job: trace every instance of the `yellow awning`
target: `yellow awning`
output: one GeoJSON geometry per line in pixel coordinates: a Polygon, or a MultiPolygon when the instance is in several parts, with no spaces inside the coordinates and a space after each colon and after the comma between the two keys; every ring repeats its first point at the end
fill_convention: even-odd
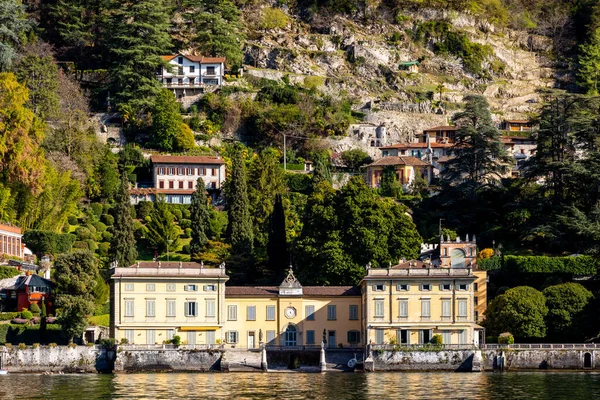
{"type": "Polygon", "coordinates": [[[181,327],[180,326],[179,331],[206,331],[217,330],[221,328],[222,327],[216,326],[187,326],[185,327],[181,327]]]}

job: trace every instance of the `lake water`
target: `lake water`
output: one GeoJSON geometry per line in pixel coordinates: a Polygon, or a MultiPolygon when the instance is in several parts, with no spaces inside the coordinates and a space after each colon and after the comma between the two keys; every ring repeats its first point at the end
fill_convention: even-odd
{"type": "Polygon", "coordinates": [[[240,373],[168,374],[70,375],[44,375],[14,374],[0,377],[0,399],[76,399],[81,400],[121,398],[126,399],[204,399],[331,399],[339,400],[352,399],[418,399],[422,398],[515,399],[600,399],[600,372],[521,372],[491,373],[355,373],[302,374],[296,373],[240,373]]]}

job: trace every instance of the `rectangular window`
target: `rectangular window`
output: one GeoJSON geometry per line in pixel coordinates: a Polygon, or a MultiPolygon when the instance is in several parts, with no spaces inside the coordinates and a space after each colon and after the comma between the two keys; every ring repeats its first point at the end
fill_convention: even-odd
{"type": "Polygon", "coordinates": [[[206,299],[206,317],[215,317],[216,315],[216,304],[214,299],[206,299]]]}
{"type": "Polygon", "coordinates": [[[178,57],[178,64],[183,64],[183,57],[179,56],[181,57],[178,57]]]}
{"type": "Polygon", "coordinates": [[[473,289],[476,293],[478,290],[478,283],[474,283],[473,285],[474,285],[473,289]]]}
{"type": "Polygon", "coordinates": [[[166,338],[167,340],[171,340],[175,335],[175,330],[173,329],[168,329],[166,334],[166,338]]]}
{"type": "Polygon", "coordinates": [[[126,284],[125,285],[125,291],[133,291],[134,289],[134,284],[132,283],[128,283],[126,284]]]}
{"type": "Polygon", "coordinates": [[[176,315],[176,300],[172,299],[167,299],[166,302],[166,316],[169,317],[175,317],[176,315]]]}
{"type": "Polygon", "coordinates": [[[474,305],[477,306],[478,304],[478,297],[476,296],[474,296],[474,305]]]}
{"type": "Polygon", "coordinates": [[[428,299],[424,300],[421,300],[421,317],[425,318],[429,318],[430,316],[430,300],[428,299]]]}
{"type": "Polygon", "coordinates": [[[410,286],[407,284],[398,284],[397,287],[397,291],[408,291],[410,290],[410,286]]]}
{"type": "Polygon", "coordinates": [[[179,181],[178,183],[179,189],[183,189],[184,187],[184,183],[183,181],[179,181]]]}
{"type": "Polygon", "coordinates": [[[133,317],[134,315],[134,300],[132,299],[126,299],[125,302],[125,317],[133,317]]]}
{"type": "Polygon", "coordinates": [[[155,330],[147,330],[146,333],[146,340],[147,344],[152,345],[156,343],[155,336],[155,330]]]}
{"type": "Polygon", "coordinates": [[[478,322],[479,320],[479,313],[478,311],[474,311],[475,322],[478,322]]]}
{"type": "Polygon", "coordinates": [[[184,306],[185,310],[185,316],[188,317],[196,317],[197,315],[197,302],[196,302],[190,301],[192,302],[185,302],[184,306]]]}
{"type": "Polygon", "coordinates": [[[210,331],[206,331],[206,344],[210,345],[214,345],[216,342],[216,338],[215,333],[217,333],[213,330],[208,330],[210,331]]]}
{"type": "Polygon", "coordinates": [[[384,300],[375,300],[375,317],[384,317],[384,300]]]}
{"type": "Polygon", "coordinates": [[[267,330],[266,332],[266,336],[267,344],[274,344],[276,335],[274,330],[267,330]]]}
{"type": "Polygon", "coordinates": [[[194,185],[192,181],[189,181],[188,184],[188,189],[194,189],[193,185],[194,187],[194,185]]]}
{"type": "Polygon", "coordinates": [[[376,333],[375,344],[383,344],[384,342],[384,330],[382,329],[376,329],[375,331],[376,333]]]}
{"type": "Polygon", "coordinates": [[[336,306],[334,305],[328,305],[327,310],[328,320],[336,320],[336,306]]]}
{"type": "Polygon", "coordinates": [[[146,317],[155,317],[155,300],[153,299],[147,299],[146,302],[146,317]]]}
{"type": "Polygon", "coordinates": [[[171,167],[169,167],[168,170],[169,175],[174,175],[175,171],[175,168],[171,167]]]}
{"type": "Polygon", "coordinates": [[[441,316],[444,317],[451,317],[451,300],[449,299],[442,299],[442,312],[441,316]]]}
{"type": "Polygon", "coordinates": [[[172,292],[176,291],[176,284],[168,284],[166,285],[166,289],[168,292],[172,292]]]}
{"type": "Polygon", "coordinates": [[[212,292],[216,291],[216,285],[204,285],[203,287],[203,291],[212,292]]]}
{"type": "Polygon", "coordinates": [[[174,181],[169,181],[169,189],[174,189],[174,181]]]}
{"type": "Polygon", "coordinates": [[[421,286],[421,291],[431,291],[431,284],[424,284],[422,285],[421,286]]]}
{"type": "Polygon", "coordinates": [[[196,343],[196,338],[197,336],[196,331],[188,331],[187,334],[187,341],[188,345],[195,345],[196,343]]]}
{"type": "Polygon", "coordinates": [[[256,306],[247,306],[247,320],[252,321],[256,320],[256,306]]]}
{"type": "Polygon", "coordinates": [[[128,329],[126,330],[125,331],[125,338],[128,342],[130,344],[134,344],[134,330],[128,329]]]}
{"type": "Polygon", "coordinates": [[[269,321],[274,321],[275,319],[275,306],[266,306],[266,320],[269,321]]]}
{"type": "Polygon", "coordinates": [[[306,319],[307,320],[314,321],[315,319],[315,306],[313,305],[308,305],[305,307],[306,319]]]}
{"type": "Polygon", "coordinates": [[[443,291],[450,291],[451,289],[451,284],[441,284],[440,286],[440,290],[443,291]]]}
{"type": "Polygon", "coordinates": [[[160,182],[159,180],[159,187],[160,189],[164,189],[165,185],[165,182],[161,180],[160,182]]]}
{"type": "Polygon", "coordinates": [[[385,291],[386,287],[385,285],[381,284],[377,285],[373,285],[373,291],[385,291]]]}
{"type": "Polygon", "coordinates": [[[467,317],[467,300],[465,299],[459,299],[458,302],[458,317],[464,318],[467,317]]]}
{"type": "Polygon", "coordinates": [[[182,167],[178,167],[177,170],[177,175],[183,175],[183,169],[182,167]]]}
{"type": "Polygon", "coordinates": [[[235,305],[229,305],[228,308],[228,320],[232,321],[236,321],[237,319],[237,306],[235,305]]]}
{"type": "Polygon", "coordinates": [[[164,167],[160,167],[159,169],[158,167],[158,175],[164,175],[164,167]]]}
{"type": "Polygon", "coordinates": [[[205,168],[198,168],[198,175],[203,176],[205,176],[206,172],[205,168]]]}
{"type": "Polygon", "coordinates": [[[409,344],[409,331],[404,329],[402,330],[397,330],[396,333],[396,337],[397,343],[402,344],[409,344]]]}
{"type": "Polygon", "coordinates": [[[468,285],[466,284],[459,284],[458,286],[458,290],[461,291],[467,291],[468,289],[468,285]]]}
{"type": "Polygon", "coordinates": [[[356,330],[352,330],[347,332],[347,339],[348,343],[352,344],[356,344],[360,342],[360,332],[356,330]]]}
{"type": "Polygon", "coordinates": [[[236,331],[228,331],[226,337],[226,339],[228,343],[232,343],[234,344],[238,342],[238,332],[236,331]]]}
{"type": "Polygon", "coordinates": [[[213,66],[207,66],[207,75],[215,75],[215,67],[213,66]]]}
{"type": "Polygon", "coordinates": [[[155,291],[155,288],[156,290],[155,284],[146,284],[146,291],[155,291]]]}
{"type": "Polygon", "coordinates": [[[315,344],[315,331],[313,330],[307,330],[306,333],[306,344],[315,344]]]}
{"type": "Polygon", "coordinates": [[[443,330],[445,331],[442,331],[442,344],[451,344],[451,332],[447,330],[443,330]]]}
{"type": "Polygon", "coordinates": [[[189,177],[189,175],[193,175],[193,173],[194,169],[192,168],[186,168],[186,173],[189,177]]]}
{"type": "Polygon", "coordinates": [[[217,170],[218,169],[214,168],[212,170],[212,176],[216,176],[217,174],[217,170]]]}
{"type": "Polygon", "coordinates": [[[349,308],[349,320],[358,320],[358,305],[350,305],[349,308]]]}
{"type": "Polygon", "coordinates": [[[192,284],[194,285],[185,285],[184,288],[185,291],[198,291],[198,285],[192,284]]]}
{"type": "Polygon", "coordinates": [[[402,318],[407,318],[408,316],[408,299],[400,299],[399,302],[399,317],[402,318]]]}

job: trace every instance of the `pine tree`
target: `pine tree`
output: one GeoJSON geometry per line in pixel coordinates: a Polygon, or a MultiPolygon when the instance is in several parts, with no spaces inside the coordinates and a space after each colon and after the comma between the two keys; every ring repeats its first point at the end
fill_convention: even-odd
{"type": "Polygon", "coordinates": [[[193,22],[195,26],[197,34],[196,41],[198,47],[203,55],[215,57],[220,56],[226,57],[228,65],[235,69],[241,66],[243,57],[242,45],[245,39],[241,22],[241,12],[234,2],[230,0],[187,0],[192,11],[189,17],[193,22]]]}
{"type": "Polygon", "coordinates": [[[482,185],[496,183],[509,169],[513,161],[512,157],[507,153],[501,141],[501,134],[492,122],[491,115],[487,101],[483,96],[471,95],[465,98],[466,104],[464,111],[455,115],[453,120],[460,126],[457,132],[456,142],[452,149],[455,156],[448,161],[442,175],[443,183],[450,185],[457,185],[465,183],[476,187],[482,185]]]}
{"type": "Polygon", "coordinates": [[[30,27],[29,21],[26,18],[25,7],[20,1],[14,0],[4,0],[0,2],[0,72],[10,70],[11,66],[17,55],[17,48],[21,45],[24,34],[30,27]]]}
{"type": "Polygon", "coordinates": [[[286,232],[285,213],[281,194],[276,194],[274,207],[269,219],[269,232],[267,248],[268,262],[268,268],[272,273],[274,278],[284,273],[290,260],[289,259],[286,236],[286,232]]]}
{"type": "Polygon", "coordinates": [[[121,186],[115,197],[116,203],[114,209],[114,216],[113,235],[111,241],[111,245],[109,249],[109,257],[111,262],[115,262],[120,267],[127,267],[134,264],[138,254],[136,248],[136,241],[134,235],[134,227],[130,209],[129,190],[129,182],[126,173],[123,173],[121,180],[121,186]]]}
{"type": "Polygon", "coordinates": [[[313,189],[320,183],[324,181],[331,183],[332,179],[330,168],[329,156],[327,152],[323,151],[318,152],[312,154],[314,164],[313,181],[313,189]]]}
{"type": "Polygon", "coordinates": [[[167,204],[164,200],[164,198],[161,198],[156,201],[154,209],[150,217],[151,218],[150,222],[146,225],[147,231],[146,236],[148,240],[156,249],[160,254],[174,250],[179,244],[179,229],[174,223],[174,216],[170,211],[167,204]]]}
{"type": "Polygon", "coordinates": [[[580,52],[579,61],[580,67],[578,73],[578,81],[581,86],[586,89],[587,93],[595,96],[599,94],[598,83],[600,79],[600,28],[596,28],[591,35],[591,36],[587,43],[580,45],[580,52]]]}
{"type": "Polygon", "coordinates": [[[192,256],[205,250],[205,247],[208,242],[208,232],[210,229],[210,209],[207,201],[205,184],[202,178],[198,178],[196,189],[192,195],[190,208],[191,230],[192,228],[190,247],[190,252],[192,256]]]}
{"type": "Polygon", "coordinates": [[[109,70],[109,77],[113,87],[111,92],[127,118],[133,118],[152,104],[154,99],[163,88],[154,75],[165,62],[160,56],[167,54],[171,46],[171,40],[169,32],[170,9],[167,4],[166,0],[140,0],[132,2],[119,2],[119,8],[113,15],[111,21],[111,31],[108,43],[112,53],[112,60],[109,70]]]}
{"type": "Polygon", "coordinates": [[[232,247],[232,253],[251,255],[253,248],[253,229],[249,206],[246,171],[240,147],[235,147],[232,159],[232,164],[231,173],[227,181],[225,192],[228,208],[228,224],[227,231],[232,247]]]}

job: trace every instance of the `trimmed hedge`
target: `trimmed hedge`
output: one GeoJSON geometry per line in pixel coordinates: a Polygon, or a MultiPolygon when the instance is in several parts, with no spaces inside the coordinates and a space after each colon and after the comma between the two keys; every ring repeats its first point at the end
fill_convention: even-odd
{"type": "Polygon", "coordinates": [[[509,255],[502,257],[492,257],[488,259],[478,261],[478,265],[480,269],[489,271],[503,269],[511,272],[522,273],[564,273],[578,275],[593,275],[597,273],[600,265],[600,261],[590,256],[557,257],[541,256],[518,256],[509,255]]]}
{"type": "MultiPolygon", "coordinates": [[[[8,343],[17,344],[22,343],[30,345],[34,343],[40,343],[40,335],[39,333],[40,325],[24,325],[2,324],[0,327],[0,344],[4,344],[8,343]]],[[[69,342],[62,334],[61,326],[57,324],[48,324],[47,327],[46,341],[49,343],[66,344],[69,342]]]]}
{"type": "Polygon", "coordinates": [[[72,247],[75,240],[75,236],[68,234],[61,234],[50,231],[30,230],[23,235],[23,240],[32,251],[33,252],[40,255],[49,254],[56,254],[68,252],[72,247]]]}

